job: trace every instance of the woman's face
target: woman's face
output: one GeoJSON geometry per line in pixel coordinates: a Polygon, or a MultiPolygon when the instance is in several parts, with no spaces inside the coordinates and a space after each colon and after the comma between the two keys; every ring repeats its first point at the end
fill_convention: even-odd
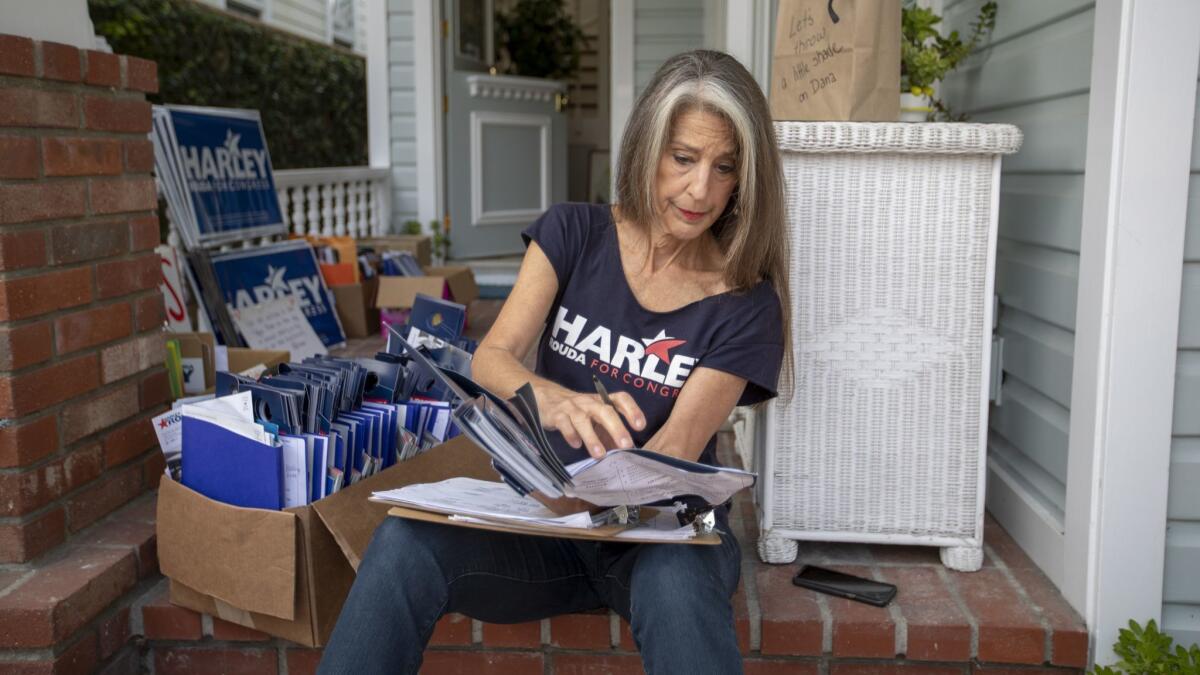
{"type": "Polygon", "coordinates": [[[661,227],[671,237],[686,240],[694,239],[708,230],[723,212],[737,184],[738,170],[735,155],[735,145],[730,127],[722,117],[698,109],[679,114],[674,124],[671,137],[659,161],[654,195],[661,227]]]}

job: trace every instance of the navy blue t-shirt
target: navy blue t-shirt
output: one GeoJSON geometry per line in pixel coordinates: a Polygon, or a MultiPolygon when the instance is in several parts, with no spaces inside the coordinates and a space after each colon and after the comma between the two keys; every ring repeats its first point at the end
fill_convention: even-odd
{"type": "MultiPolygon", "coordinates": [[[[704,298],[672,311],[658,313],[644,308],[635,297],[624,274],[616,228],[608,205],[568,203],[555,205],[522,233],[525,242],[536,241],[556,270],[559,289],[538,346],[536,373],[578,393],[594,391],[593,373],[611,392],[628,391],[646,415],[647,426],[640,432],[630,429],[634,444],[640,447],[667,421],[681,388],[694,368],[705,367],[728,372],[748,380],[739,405],[753,404],[775,396],[783,349],[782,315],[777,294],[767,280],[744,292],[728,292],[704,298]]],[[[571,448],[558,432],[547,434],[564,463],[587,458],[587,450],[571,448]]],[[[705,447],[699,461],[715,465],[715,435],[705,447]]]]}

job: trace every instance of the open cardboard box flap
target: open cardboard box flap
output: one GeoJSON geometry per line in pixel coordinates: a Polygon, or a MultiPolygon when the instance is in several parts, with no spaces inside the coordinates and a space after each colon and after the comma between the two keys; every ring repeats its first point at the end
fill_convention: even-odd
{"type": "Polygon", "coordinates": [[[453,301],[466,306],[478,297],[478,289],[472,272],[469,267],[451,266],[447,267],[425,267],[426,276],[415,277],[395,276],[380,276],[375,306],[382,309],[404,309],[412,307],[416,295],[420,293],[436,298],[443,298],[443,290],[449,288],[453,301]]]}
{"type": "Polygon", "coordinates": [[[459,436],[418,456],[398,464],[381,473],[347,487],[328,497],[313,503],[313,507],[339,546],[352,567],[356,570],[374,531],[387,515],[390,505],[368,501],[372,492],[393,489],[411,484],[436,482],[454,477],[462,476],[486,480],[497,480],[497,475],[490,465],[487,455],[465,436],[459,436]]]}
{"type": "Polygon", "coordinates": [[[426,274],[444,278],[446,283],[449,287],[454,301],[465,305],[478,298],[478,288],[473,273],[469,267],[463,266],[446,266],[444,267],[425,267],[426,274]]]}
{"type": "Polygon", "coordinates": [[[190,587],[203,589],[213,597],[251,611],[289,620],[295,619],[297,555],[297,516],[290,512],[243,508],[213,501],[170,479],[161,480],[157,511],[157,529],[159,564],[162,573],[190,587]]]}

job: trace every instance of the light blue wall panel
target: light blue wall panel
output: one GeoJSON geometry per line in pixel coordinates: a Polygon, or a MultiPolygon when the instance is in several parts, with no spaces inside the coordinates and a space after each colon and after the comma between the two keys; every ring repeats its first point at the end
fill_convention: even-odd
{"type": "Polygon", "coordinates": [[[988,123],[999,122],[1013,124],[1021,129],[1024,136],[1021,152],[1004,158],[1004,174],[1025,173],[1083,173],[1085,166],[1088,102],[1088,94],[1082,93],[1059,98],[1045,99],[998,110],[974,114],[971,121],[988,123]]]}
{"type": "Polygon", "coordinates": [[[1059,482],[1065,484],[1067,473],[1067,445],[1069,426],[1068,410],[1011,375],[1004,383],[1002,405],[992,408],[991,425],[993,431],[1003,437],[1011,444],[1020,448],[1027,457],[1059,482]]]}
{"type": "Polygon", "coordinates": [[[1080,237],[1079,225],[1082,215],[1083,174],[1023,175],[1005,172],[1001,182],[999,228],[1005,238],[1017,242],[1070,252],[1078,253],[1080,237]]]}
{"type": "Polygon", "coordinates": [[[997,291],[1003,303],[1058,327],[1070,330],[1074,329],[1078,271],[1078,255],[1003,239],[998,243],[997,258],[997,291]]]}
{"type": "Polygon", "coordinates": [[[675,54],[704,46],[704,0],[627,0],[635,2],[634,31],[634,73],[635,97],[640,94],[653,75],[665,60],[675,54]]]}
{"type": "Polygon", "coordinates": [[[1022,103],[1062,96],[1067,93],[1085,93],[1090,85],[1093,10],[1076,14],[981,51],[947,80],[943,87],[944,94],[966,112],[978,112],[1009,107],[1022,103]]]}
{"type": "MultiPolygon", "coordinates": [[[[1200,521],[1200,438],[1192,437],[1181,437],[1173,439],[1171,454],[1171,468],[1168,513],[1168,517],[1172,519],[1200,521]]],[[[1200,567],[1196,572],[1200,576],[1200,567]]]]}
{"type": "Polygon", "coordinates": [[[1073,367],[1074,336],[1071,332],[1054,326],[1010,306],[1005,306],[1002,311],[998,334],[1004,338],[1004,356],[1005,372],[1010,376],[1014,377],[1064,408],[1069,408],[1073,367]]]}
{"type": "MultiPolygon", "coordinates": [[[[1000,3],[996,26],[987,45],[944,81],[940,93],[953,110],[970,114],[971,121],[1016,124],[1025,135],[1020,153],[1004,158],[1001,184],[996,289],[1001,300],[998,333],[1005,338],[1003,401],[992,409],[989,451],[1047,512],[1061,516],[1064,505],[1078,268],[1087,131],[1094,7],[1092,0],[1005,0],[1000,3]]],[[[984,0],[946,0],[946,26],[965,35],[984,0]]]]}
{"type": "Polygon", "coordinates": [[[1164,598],[1173,603],[1182,604],[1200,604],[1200,525],[1199,521],[1169,520],[1167,525],[1164,591],[1164,598]]]}

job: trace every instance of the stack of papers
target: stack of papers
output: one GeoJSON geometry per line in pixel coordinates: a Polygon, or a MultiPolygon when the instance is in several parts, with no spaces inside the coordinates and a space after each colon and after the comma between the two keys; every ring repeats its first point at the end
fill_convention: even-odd
{"type": "Polygon", "coordinates": [[[459,477],[435,483],[411,485],[397,489],[372,493],[371,500],[400,506],[392,514],[406,517],[419,517],[423,514],[442,514],[440,522],[509,532],[573,538],[610,539],[643,542],[716,544],[719,540],[714,535],[701,536],[691,524],[681,526],[674,512],[670,510],[656,511],[648,518],[626,526],[610,524],[606,512],[594,515],[587,512],[558,516],[539,502],[527,496],[520,496],[504,484],[459,477]]]}
{"type": "Polygon", "coordinates": [[[532,387],[526,383],[509,401],[502,400],[466,376],[437,366],[393,329],[392,339],[404,347],[412,360],[437,377],[460,401],[452,414],[460,429],[492,457],[494,466],[504,481],[522,496],[536,491],[553,498],[564,496],[579,498],[599,506],[644,505],[684,497],[701,499],[708,505],[721,505],[738,491],[755,484],[756,474],[740,470],[701,464],[642,449],[612,449],[603,457],[564,466],[550,444],[542,427],[532,387]]]}

